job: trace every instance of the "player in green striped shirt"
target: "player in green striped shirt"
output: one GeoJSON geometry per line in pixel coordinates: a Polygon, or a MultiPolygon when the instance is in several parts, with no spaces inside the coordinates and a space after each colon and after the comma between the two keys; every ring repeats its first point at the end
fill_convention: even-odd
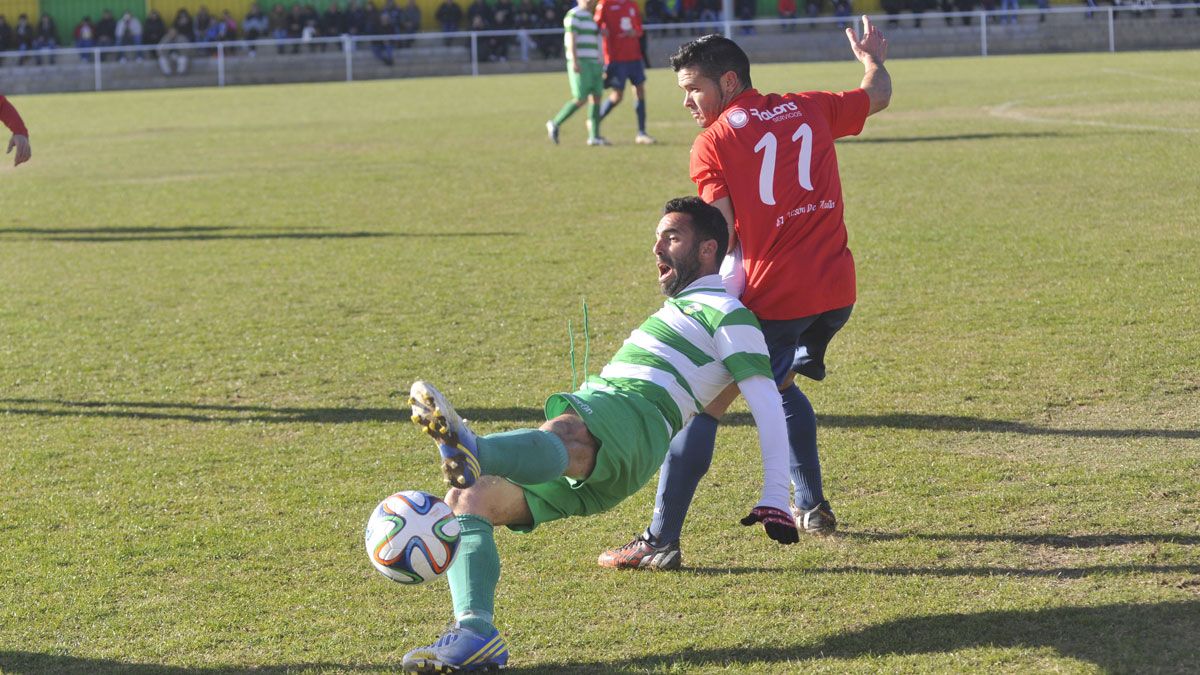
{"type": "Polygon", "coordinates": [[[559,127],[587,101],[589,105],[587,126],[588,130],[588,146],[606,146],[611,144],[599,134],[600,124],[600,100],[603,94],[604,77],[599,44],[599,29],[593,17],[596,0],[577,0],[577,6],[568,11],[564,18],[564,42],[567,61],[567,70],[572,98],[565,104],[554,118],[546,122],[548,137],[553,143],[559,144],[559,127]]]}
{"type": "Polygon", "coordinates": [[[589,378],[578,392],[552,394],[544,405],[547,421],[542,427],[476,437],[435,387],[421,380],[413,384],[410,399],[414,421],[435,439],[443,460],[442,468],[451,487],[445,499],[456,513],[462,532],[457,558],[447,572],[457,623],[434,644],[409,651],[402,665],[407,672],[449,672],[507,665],[508,649],[493,622],[494,597],[501,567],[493,530],[498,524],[523,533],[551,520],[605,512],[641,488],[661,465],[672,437],[727,386],[736,382],[756,421],[763,463],[763,488],[759,500],[741,524],[763,523],[769,537],[787,545],[799,539],[789,508],[788,438],[780,396],[773,380],[764,337],[754,315],[724,290],[718,270],[728,242],[727,222],[721,212],[694,196],[668,201],[657,229],[654,249],[660,287],[668,298],[662,308],[638,327],[600,374],[589,378]]]}

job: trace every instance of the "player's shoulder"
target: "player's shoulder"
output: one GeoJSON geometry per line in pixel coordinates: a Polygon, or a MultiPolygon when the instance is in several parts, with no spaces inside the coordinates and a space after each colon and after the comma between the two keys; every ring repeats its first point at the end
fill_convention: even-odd
{"type": "Polygon", "coordinates": [[[677,298],[676,306],[685,314],[696,317],[701,317],[714,328],[735,325],[759,325],[752,312],[736,298],[728,293],[723,287],[714,287],[695,290],[677,298]]]}

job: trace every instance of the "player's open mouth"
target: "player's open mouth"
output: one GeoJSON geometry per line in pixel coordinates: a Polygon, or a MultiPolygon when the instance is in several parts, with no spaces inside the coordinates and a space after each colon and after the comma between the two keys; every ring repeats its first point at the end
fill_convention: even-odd
{"type": "Polygon", "coordinates": [[[666,278],[672,271],[672,267],[660,261],[657,266],[660,275],[659,278],[660,281],[666,278]]]}

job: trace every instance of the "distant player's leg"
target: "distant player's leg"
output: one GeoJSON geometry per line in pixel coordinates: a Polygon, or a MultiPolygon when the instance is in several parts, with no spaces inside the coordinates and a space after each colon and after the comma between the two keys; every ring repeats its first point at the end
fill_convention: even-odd
{"type": "Polygon", "coordinates": [[[641,62],[636,62],[631,73],[631,81],[634,86],[636,101],[635,108],[638,127],[638,133],[634,141],[638,144],[655,144],[655,139],[646,133],[646,117],[645,74],[641,62]]]}
{"type": "Polygon", "coordinates": [[[604,99],[600,109],[600,119],[604,119],[623,99],[625,80],[621,66],[617,63],[612,63],[606,68],[603,86],[608,89],[608,96],[604,99]]]}
{"type": "Polygon", "coordinates": [[[584,87],[584,64],[580,64],[580,72],[576,72],[569,64],[567,70],[568,78],[572,99],[565,103],[556,116],[546,123],[547,134],[550,140],[557,145],[559,141],[559,130],[562,124],[577,110],[584,105],[587,99],[587,91],[584,87]]]}
{"type": "Polygon", "coordinates": [[[603,73],[598,63],[589,69],[591,90],[589,105],[589,136],[588,145],[599,146],[607,146],[611,144],[600,134],[601,117],[600,110],[600,101],[603,95],[603,73]]]}

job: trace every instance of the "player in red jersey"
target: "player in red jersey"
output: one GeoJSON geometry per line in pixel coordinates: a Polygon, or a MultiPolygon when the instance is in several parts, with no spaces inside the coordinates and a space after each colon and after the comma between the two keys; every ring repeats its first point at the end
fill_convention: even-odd
{"type": "Polygon", "coordinates": [[[638,131],[634,141],[638,144],[653,144],[656,140],[646,133],[645,74],[641,41],[643,34],[641,11],[634,0],[600,0],[595,11],[595,21],[601,29],[605,68],[605,86],[610,89],[609,97],[603,103],[600,110],[600,120],[604,119],[623,98],[626,80],[633,84],[636,100],[635,109],[637,117],[638,131]]]}
{"type": "Polygon", "coordinates": [[[31,149],[28,137],[28,132],[20,115],[12,105],[4,96],[0,94],[0,121],[11,131],[12,135],[7,147],[7,153],[11,153],[16,148],[16,154],[14,160],[14,167],[31,159],[31,149]]]}
{"type": "MultiPolygon", "coordinates": [[[[751,87],[749,58],[736,43],[718,35],[705,36],[682,46],[671,59],[686,106],[703,130],[693,144],[689,170],[702,198],[720,209],[733,225],[730,249],[740,244],[745,288],[740,300],[759,317],[768,345],[773,373],[782,395],[792,454],[791,468],[797,525],[809,534],[831,534],[837,521],[823,493],[816,438],[816,418],[810,403],[794,382],[796,372],[818,381],[825,376],[824,356],[828,343],[848,319],[856,297],[854,266],[847,239],[834,139],[860,133],[868,116],[886,108],[891,98],[891,79],[883,65],[888,43],[864,15],[861,39],[849,28],[846,32],[852,51],[866,69],[860,88],[851,91],[762,94],[751,87]]],[[[733,394],[715,401],[675,437],[662,467],[652,526],[625,546],[602,553],[599,562],[605,567],[656,568],[660,559],[679,564],[679,535],[695,489],[711,462],[719,417],[733,400],[733,394]]]]}

